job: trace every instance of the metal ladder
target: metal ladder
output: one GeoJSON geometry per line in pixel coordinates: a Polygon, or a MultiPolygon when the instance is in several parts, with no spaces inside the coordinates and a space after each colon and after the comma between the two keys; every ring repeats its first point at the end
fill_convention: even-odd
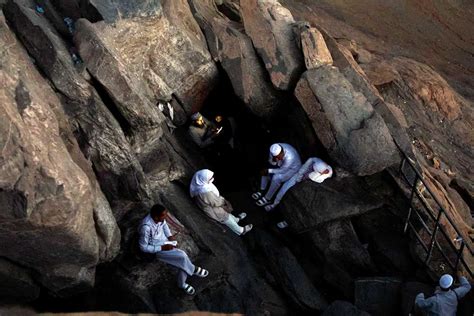
{"type": "Polygon", "coordinates": [[[423,176],[415,166],[415,162],[401,150],[402,158],[399,169],[399,173],[407,186],[410,187],[408,216],[405,221],[404,229],[404,233],[411,231],[418,241],[422,249],[427,253],[423,263],[428,266],[433,257],[433,252],[435,249],[441,254],[441,258],[449,266],[453,273],[457,273],[460,263],[471,276],[474,277],[473,272],[464,258],[464,255],[468,255],[473,256],[473,250],[471,245],[465,242],[459,229],[425,181],[423,176]],[[450,238],[445,229],[440,223],[441,219],[446,219],[446,223],[451,226],[458,236],[454,239],[450,238]],[[432,199],[437,209],[430,205],[426,196],[432,199]]]}

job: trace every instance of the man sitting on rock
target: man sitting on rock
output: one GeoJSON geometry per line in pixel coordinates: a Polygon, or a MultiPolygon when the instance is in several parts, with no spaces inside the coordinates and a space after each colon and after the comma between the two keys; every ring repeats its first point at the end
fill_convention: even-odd
{"type": "Polygon", "coordinates": [[[277,194],[273,204],[268,205],[264,206],[266,211],[271,211],[279,204],[281,200],[288,190],[296,184],[304,180],[309,179],[317,183],[322,183],[325,179],[330,178],[333,174],[333,170],[329,165],[319,158],[315,157],[308,159],[298,171],[297,173],[292,176],[289,180],[285,182],[277,194]]]}
{"type": "Polygon", "coordinates": [[[195,293],[195,289],[190,285],[186,283],[187,277],[194,275],[201,277],[207,277],[208,271],[193,264],[185,252],[176,248],[177,242],[172,235],[169,227],[165,219],[168,212],[164,206],[157,204],[151,208],[150,214],[143,219],[139,228],[139,244],[141,251],[146,253],[155,254],[158,259],[179,269],[178,276],[178,286],[184,290],[187,294],[192,295],[195,293]]]}
{"type": "Polygon", "coordinates": [[[285,143],[275,143],[270,148],[269,163],[276,168],[263,169],[260,186],[260,191],[259,191],[251,195],[253,199],[257,200],[256,204],[259,206],[264,206],[269,204],[274,195],[282,183],[288,181],[291,177],[297,173],[301,166],[301,160],[299,154],[293,146],[285,143]],[[262,193],[267,187],[270,181],[270,186],[264,197],[262,193]]]}
{"type": "Polygon", "coordinates": [[[214,144],[216,138],[220,135],[220,130],[212,123],[198,112],[195,112],[191,117],[192,122],[189,128],[189,134],[194,143],[201,148],[205,148],[210,146],[214,144]]]}
{"type": "Polygon", "coordinates": [[[423,293],[419,293],[416,297],[415,304],[421,311],[423,315],[455,316],[457,311],[457,307],[459,300],[465,296],[470,290],[471,286],[466,278],[462,276],[459,279],[461,286],[454,289],[452,288],[453,282],[453,277],[448,274],[444,274],[439,281],[440,288],[436,289],[434,296],[425,299],[423,293]]]}

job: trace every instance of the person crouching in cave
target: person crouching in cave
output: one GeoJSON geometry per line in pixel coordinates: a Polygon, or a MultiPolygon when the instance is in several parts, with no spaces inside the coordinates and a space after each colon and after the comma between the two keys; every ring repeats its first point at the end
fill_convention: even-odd
{"type": "Polygon", "coordinates": [[[253,225],[251,224],[241,227],[238,223],[246,217],[247,213],[240,213],[237,217],[231,214],[233,208],[229,201],[221,196],[217,188],[213,183],[214,179],[213,177],[214,173],[207,169],[203,169],[196,172],[191,180],[190,189],[190,195],[201,210],[206,213],[209,217],[227,226],[235,233],[241,236],[246,234],[252,229],[253,225]]]}
{"type": "Polygon", "coordinates": [[[318,183],[322,183],[326,179],[332,177],[333,171],[331,167],[325,162],[319,158],[315,157],[311,157],[301,167],[296,174],[295,174],[287,181],[286,181],[278,192],[273,203],[265,206],[265,211],[270,211],[274,209],[281,201],[281,200],[288,190],[296,184],[304,180],[309,179],[314,182],[318,183]]]}
{"type": "Polygon", "coordinates": [[[194,143],[200,148],[206,148],[211,146],[215,144],[216,140],[220,133],[220,129],[217,128],[214,124],[204,117],[198,112],[195,112],[191,117],[191,124],[188,131],[189,134],[194,143]]]}
{"type": "Polygon", "coordinates": [[[203,268],[195,266],[184,251],[176,248],[177,242],[172,234],[168,225],[165,219],[168,212],[164,206],[157,204],[151,208],[150,213],[143,219],[139,228],[139,244],[140,250],[146,253],[155,254],[158,259],[179,269],[178,276],[178,287],[182,289],[188,294],[193,295],[196,289],[186,282],[188,276],[193,276],[204,277],[208,276],[209,272],[203,268]]]}
{"type": "Polygon", "coordinates": [[[257,200],[256,204],[259,206],[264,206],[269,204],[277,190],[278,190],[281,184],[289,180],[294,175],[295,175],[301,166],[301,160],[299,154],[293,146],[285,143],[274,143],[270,148],[269,158],[268,162],[276,168],[271,168],[262,170],[262,174],[260,186],[260,190],[252,194],[253,199],[257,200]],[[264,197],[262,192],[267,188],[269,181],[270,183],[270,187],[264,197]]]}

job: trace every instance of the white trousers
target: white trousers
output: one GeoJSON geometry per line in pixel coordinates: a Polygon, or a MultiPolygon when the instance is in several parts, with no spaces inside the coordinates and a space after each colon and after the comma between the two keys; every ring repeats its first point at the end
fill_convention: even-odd
{"type": "Polygon", "coordinates": [[[265,193],[265,198],[269,201],[271,200],[281,184],[288,180],[292,177],[292,174],[288,175],[272,174],[266,176],[262,176],[261,178],[260,191],[264,191],[268,185],[269,181],[270,182],[270,186],[266,194],[265,193]]]}
{"type": "Polygon", "coordinates": [[[229,216],[227,220],[223,222],[223,223],[231,229],[235,234],[240,235],[243,233],[244,229],[243,227],[238,225],[238,223],[239,219],[233,215],[231,214],[229,214],[229,216]]]}
{"type": "MultiPolygon", "coordinates": [[[[295,173],[295,175],[285,182],[281,188],[278,192],[274,201],[274,204],[279,204],[281,200],[288,190],[294,186],[296,184],[304,180],[304,178],[298,182],[297,179],[299,175],[295,173]]],[[[321,183],[326,179],[332,176],[332,172],[331,172],[327,174],[320,175],[317,182],[321,183]]]]}

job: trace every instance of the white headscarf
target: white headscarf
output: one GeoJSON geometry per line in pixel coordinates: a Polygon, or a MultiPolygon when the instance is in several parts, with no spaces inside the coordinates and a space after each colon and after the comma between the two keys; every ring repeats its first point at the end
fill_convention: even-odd
{"type": "Polygon", "coordinates": [[[212,192],[219,196],[221,196],[216,186],[212,182],[213,177],[214,173],[207,169],[203,169],[196,172],[191,180],[190,189],[191,198],[203,193],[212,192]]]}

